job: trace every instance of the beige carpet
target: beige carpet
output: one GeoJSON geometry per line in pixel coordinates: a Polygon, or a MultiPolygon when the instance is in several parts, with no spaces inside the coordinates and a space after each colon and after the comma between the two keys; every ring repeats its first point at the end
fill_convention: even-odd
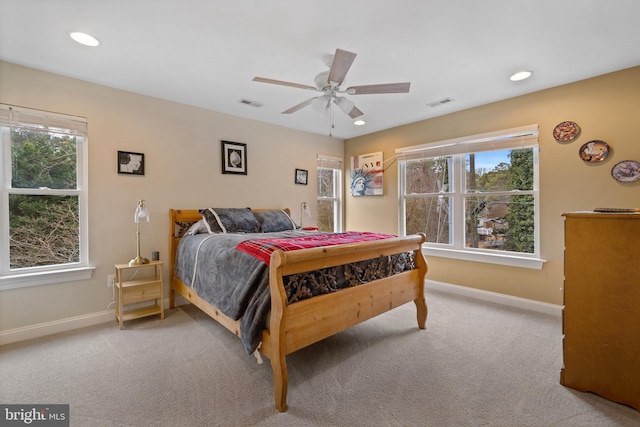
{"type": "Polygon", "coordinates": [[[272,376],[268,359],[261,365],[244,352],[241,341],[191,305],[168,311],[165,321],[156,317],[129,322],[121,332],[115,322],[44,338],[0,347],[0,403],[36,404],[70,403],[71,426],[510,426],[640,426],[640,412],[589,393],[582,393],[563,387],[558,382],[562,363],[560,319],[432,291],[428,293],[429,315],[426,332],[417,329],[413,303],[404,306],[289,356],[289,412],[279,413],[273,405],[272,376]]]}

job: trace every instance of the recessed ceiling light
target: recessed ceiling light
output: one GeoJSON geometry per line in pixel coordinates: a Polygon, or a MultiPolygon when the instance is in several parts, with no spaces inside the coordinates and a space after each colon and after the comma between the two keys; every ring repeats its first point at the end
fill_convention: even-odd
{"type": "Polygon", "coordinates": [[[363,120],[356,120],[355,122],[354,120],[354,125],[359,126],[365,125],[367,123],[363,120]]]}
{"type": "Polygon", "coordinates": [[[94,47],[100,44],[99,40],[92,36],[86,33],[75,31],[70,31],[69,36],[75,41],[86,46],[94,47]]]}
{"type": "Polygon", "coordinates": [[[520,71],[522,72],[518,72],[512,75],[510,78],[511,81],[520,81],[529,78],[532,74],[532,72],[530,71],[520,71]]]}

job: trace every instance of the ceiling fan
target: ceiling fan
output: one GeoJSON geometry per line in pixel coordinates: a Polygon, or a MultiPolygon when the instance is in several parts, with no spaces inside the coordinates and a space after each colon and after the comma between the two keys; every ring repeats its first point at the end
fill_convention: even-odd
{"type": "Polygon", "coordinates": [[[322,95],[313,97],[282,112],[282,114],[291,114],[309,105],[319,112],[331,113],[333,104],[337,105],[344,113],[355,119],[364,114],[354,103],[340,94],[352,95],[396,93],[408,93],[410,88],[410,82],[351,86],[342,91],[341,86],[357,54],[336,48],[335,55],[325,55],[324,61],[329,69],[318,74],[314,80],[315,86],[300,84],[254,76],[253,81],[286,86],[310,90],[322,93],[322,95]]]}

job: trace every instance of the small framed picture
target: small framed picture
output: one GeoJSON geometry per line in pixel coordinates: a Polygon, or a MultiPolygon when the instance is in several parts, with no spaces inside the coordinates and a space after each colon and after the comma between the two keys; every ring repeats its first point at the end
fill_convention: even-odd
{"type": "Polygon", "coordinates": [[[118,174],[141,175],[145,175],[145,167],[144,154],[134,152],[118,151],[117,162],[117,170],[118,174]]]}
{"type": "Polygon", "coordinates": [[[295,169],[295,184],[307,185],[308,183],[308,171],[306,170],[299,169],[295,169]]]}
{"type": "Polygon", "coordinates": [[[227,141],[221,141],[222,174],[238,174],[247,175],[247,153],[246,144],[227,141]]]}

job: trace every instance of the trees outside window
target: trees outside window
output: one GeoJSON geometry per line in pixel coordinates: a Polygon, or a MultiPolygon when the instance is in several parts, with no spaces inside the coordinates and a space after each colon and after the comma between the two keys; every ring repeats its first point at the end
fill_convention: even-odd
{"type": "Polygon", "coordinates": [[[537,126],[535,132],[527,130],[516,137],[499,134],[447,141],[399,150],[400,196],[400,206],[404,222],[400,228],[406,234],[425,233],[427,237],[427,246],[457,251],[472,251],[535,256],[539,255],[537,168],[537,126]]]}
{"type": "Polygon", "coordinates": [[[337,232],[342,231],[342,189],[343,185],[342,172],[342,159],[324,156],[318,156],[317,163],[317,181],[318,185],[317,198],[317,223],[319,231],[337,232]]]}
{"type": "Polygon", "coordinates": [[[9,108],[2,106],[0,110],[0,131],[2,146],[2,222],[1,226],[2,258],[2,276],[45,270],[72,268],[87,264],[86,233],[87,226],[86,209],[86,121],[38,111],[9,108]]]}

